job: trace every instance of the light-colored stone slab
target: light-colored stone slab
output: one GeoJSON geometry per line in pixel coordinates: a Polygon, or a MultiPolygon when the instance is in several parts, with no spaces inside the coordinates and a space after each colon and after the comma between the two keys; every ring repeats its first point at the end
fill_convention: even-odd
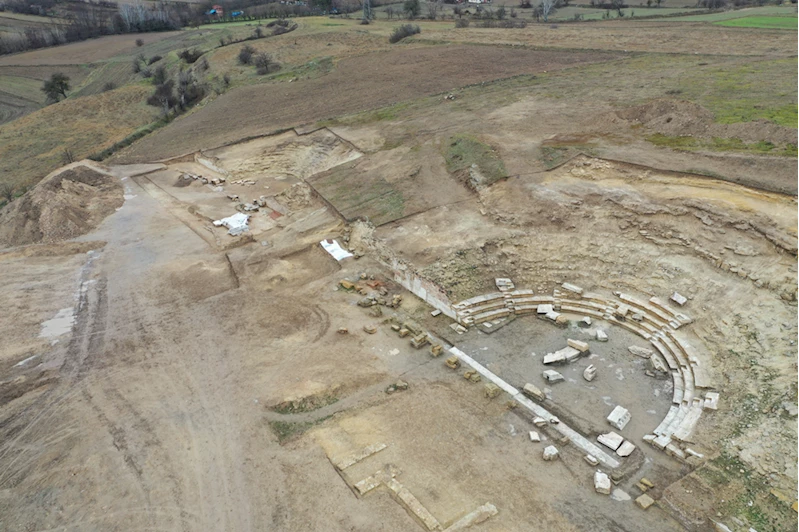
{"type": "Polygon", "coordinates": [[[633,354],[642,358],[648,359],[652,356],[653,352],[652,350],[644,347],[636,346],[629,346],[628,348],[629,352],[633,354]]]}
{"type": "Polygon", "coordinates": [[[582,354],[587,354],[590,350],[590,346],[585,342],[579,340],[571,339],[567,339],[567,346],[577,350],[582,354]]]}
{"type": "Polygon", "coordinates": [[[580,287],[576,285],[569,283],[563,283],[562,286],[563,289],[576,294],[581,295],[583,294],[583,288],[580,287]]]}
{"type": "Polygon", "coordinates": [[[590,382],[594,380],[596,378],[597,372],[597,368],[592,364],[585,368],[584,372],[583,373],[583,377],[586,381],[590,382]]]}
{"type": "Polygon", "coordinates": [[[705,396],[704,407],[705,409],[716,410],[718,409],[719,393],[717,392],[707,392],[705,396]]]}
{"type": "Polygon", "coordinates": [[[670,297],[671,300],[681,306],[683,306],[687,303],[688,299],[675,291],[670,297]]]}
{"type": "Polygon", "coordinates": [[[552,304],[539,304],[537,308],[537,313],[540,314],[547,314],[551,312],[553,312],[554,309],[552,304]]]}
{"type": "Polygon", "coordinates": [[[558,449],[554,446],[550,445],[545,448],[543,452],[543,459],[546,461],[553,461],[558,459],[559,453],[558,449]]]}
{"type": "Polygon", "coordinates": [[[608,337],[606,332],[605,331],[601,329],[597,329],[596,332],[596,340],[600,342],[606,342],[608,341],[608,337]]]}
{"type": "Polygon", "coordinates": [[[601,434],[597,437],[597,441],[607,447],[614,451],[615,451],[623,444],[624,438],[620,435],[614,432],[610,432],[605,434],[601,434]]]}
{"type": "Polygon", "coordinates": [[[618,430],[623,430],[624,428],[631,419],[631,415],[629,411],[623,407],[618,404],[608,416],[607,420],[610,424],[612,426],[618,430]]]}
{"type": "Polygon", "coordinates": [[[616,451],[617,455],[621,457],[626,457],[630,455],[637,448],[632,442],[628,441],[624,441],[620,447],[616,451]]]}
{"type": "Polygon", "coordinates": [[[605,473],[599,470],[597,470],[594,475],[594,479],[595,489],[596,492],[605,495],[610,495],[611,489],[611,482],[609,476],[605,473]]]}
{"type": "Polygon", "coordinates": [[[550,383],[556,383],[565,380],[562,374],[556,371],[552,370],[546,370],[543,372],[543,376],[546,381],[550,383]]]}
{"type": "Polygon", "coordinates": [[[540,442],[541,440],[539,433],[536,431],[529,431],[529,436],[531,441],[534,442],[540,442]]]}
{"type": "Polygon", "coordinates": [[[635,501],[636,505],[645,510],[652,506],[655,501],[650,496],[646,494],[642,494],[642,495],[638,497],[635,501]]]}
{"type": "Polygon", "coordinates": [[[546,399],[546,396],[544,392],[534,385],[530,383],[526,383],[521,392],[532,399],[536,399],[542,401],[546,399]]]}
{"type": "Polygon", "coordinates": [[[336,468],[340,470],[343,470],[351,466],[376,453],[381,451],[388,446],[384,443],[377,443],[370,445],[343,457],[333,462],[336,468]]]}
{"type": "Polygon", "coordinates": [[[490,503],[486,503],[457,521],[445,530],[445,532],[456,532],[484,522],[493,516],[497,515],[498,511],[495,505],[490,503]]]}

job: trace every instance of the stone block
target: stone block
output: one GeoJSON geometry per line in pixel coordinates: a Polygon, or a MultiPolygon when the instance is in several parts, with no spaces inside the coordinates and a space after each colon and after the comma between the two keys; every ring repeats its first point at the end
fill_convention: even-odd
{"type": "Polygon", "coordinates": [[[597,374],[597,368],[593,365],[588,365],[590,366],[586,367],[583,373],[583,377],[586,381],[590,382],[594,380],[597,374]]]}
{"type": "Polygon", "coordinates": [[[559,453],[558,449],[554,446],[551,445],[546,447],[543,451],[543,459],[546,461],[553,461],[558,459],[559,453]]]}
{"type": "Polygon", "coordinates": [[[364,326],[363,328],[364,332],[368,333],[369,334],[375,334],[377,331],[377,327],[373,326],[369,325],[371,326],[364,326]]]}
{"type": "Polygon", "coordinates": [[[594,466],[598,465],[599,461],[593,456],[589,454],[583,457],[586,462],[591,465],[594,466]]]}
{"type": "Polygon", "coordinates": [[[592,321],[591,318],[586,316],[581,319],[581,320],[577,322],[578,327],[584,328],[588,328],[592,325],[592,321]]]}
{"type": "Polygon", "coordinates": [[[545,400],[546,396],[544,392],[534,385],[530,383],[526,383],[522,389],[522,393],[531,399],[535,399],[541,401],[545,400]]]}
{"type": "Polygon", "coordinates": [[[492,399],[496,397],[500,394],[501,390],[499,387],[492,383],[487,383],[484,388],[484,394],[486,398],[492,399]]]}
{"type": "Polygon", "coordinates": [[[670,300],[676,303],[681,306],[684,306],[687,302],[687,298],[675,291],[670,297],[670,300]]]}
{"type": "Polygon", "coordinates": [[[589,345],[585,342],[578,340],[571,339],[567,339],[567,346],[577,350],[582,354],[587,354],[591,351],[589,345]]]}
{"type": "Polygon", "coordinates": [[[475,383],[480,381],[481,380],[481,376],[480,375],[477,371],[471,369],[466,371],[465,371],[463,375],[465,379],[475,383]]]}
{"type": "Polygon", "coordinates": [[[636,346],[629,346],[628,348],[629,352],[633,354],[642,358],[649,359],[654,354],[652,350],[644,347],[636,346]]]}
{"type": "Polygon", "coordinates": [[[596,340],[600,342],[606,342],[608,341],[608,337],[606,332],[605,331],[601,329],[597,329],[596,332],[596,340]]]}
{"type": "Polygon", "coordinates": [[[448,358],[447,358],[445,362],[448,367],[452,369],[458,369],[460,366],[460,361],[458,357],[456,356],[452,356],[448,358]]]}
{"type": "Polygon", "coordinates": [[[577,294],[582,296],[583,292],[583,288],[580,287],[576,285],[569,283],[563,283],[562,286],[563,289],[577,294]]]}
{"type": "Polygon", "coordinates": [[[620,435],[614,432],[610,432],[605,434],[601,434],[597,437],[597,441],[602,444],[614,451],[615,451],[623,444],[624,438],[620,435]]]}
{"type": "Polygon", "coordinates": [[[707,392],[705,396],[704,407],[705,409],[716,410],[718,409],[719,393],[717,392],[707,392]]]}
{"type": "Polygon", "coordinates": [[[629,411],[623,407],[618,404],[608,416],[607,420],[611,425],[618,430],[623,430],[627,423],[630,421],[631,415],[629,411]]]}
{"type": "Polygon", "coordinates": [[[554,310],[552,304],[539,304],[537,308],[537,313],[546,315],[554,310]]]}
{"type": "Polygon", "coordinates": [[[539,433],[536,431],[529,431],[529,436],[531,441],[534,442],[540,442],[541,440],[539,433]]]}
{"type": "Polygon", "coordinates": [[[547,312],[545,315],[546,318],[554,322],[556,322],[561,316],[561,314],[553,310],[554,311],[547,312]]]}
{"type": "Polygon", "coordinates": [[[628,441],[624,441],[620,447],[616,450],[616,454],[621,457],[626,457],[630,455],[635,450],[636,446],[632,442],[628,441]]]}
{"type": "Polygon", "coordinates": [[[654,483],[653,483],[648,479],[645,477],[644,477],[640,479],[640,483],[646,486],[650,489],[655,487],[654,483]]]}
{"type": "Polygon", "coordinates": [[[436,344],[431,346],[431,355],[435,357],[436,357],[440,356],[443,352],[443,346],[439,344],[436,344]]]}
{"type": "Polygon", "coordinates": [[[534,425],[538,427],[542,427],[547,425],[547,420],[541,417],[535,417],[533,420],[534,425]]]}
{"type": "Polygon", "coordinates": [[[434,310],[430,312],[432,313],[430,313],[432,317],[436,317],[442,314],[442,311],[437,309],[434,310]]]}
{"type": "Polygon", "coordinates": [[[546,370],[543,372],[543,376],[546,381],[550,383],[554,383],[559,382],[565,380],[563,376],[559,372],[552,370],[546,370]]]}
{"type": "Polygon", "coordinates": [[[645,510],[652,506],[655,501],[650,496],[646,494],[642,494],[642,495],[638,497],[635,501],[636,505],[645,510]]]}
{"type": "Polygon", "coordinates": [[[549,353],[544,356],[543,363],[545,365],[561,363],[565,362],[565,355],[559,351],[555,353],[549,353]]]}
{"type": "Polygon", "coordinates": [[[594,475],[595,492],[606,495],[610,495],[611,487],[611,480],[607,474],[599,470],[597,470],[594,475]]]}

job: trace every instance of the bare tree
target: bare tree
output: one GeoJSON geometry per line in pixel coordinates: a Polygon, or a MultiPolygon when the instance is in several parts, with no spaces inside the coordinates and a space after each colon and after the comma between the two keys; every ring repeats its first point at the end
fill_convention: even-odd
{"type": "Polygon", "coordinates": [[[395,13],[393,7],[389,5],[389,6],[386,7],[385,11],[387,19],[391,20],[393,17],[395,13]]]}
{"type": "Polygon", "coordinates": [[[540,5],[539,3],[541,14],[545,23],[548,22],[548,16],[554,12],[557,2],[557,0],[541,0],[540,5]]]}
{"type": "Polygon", "coordinates": [[[433,20],[437,18],[441,5],[437,0],[432,2],[427,2],[428,19],[433,20]]]}
{"type": "Polygon", "coordinates": [[[0,183],[0,197],[6,200],[7,204],[13,201],[15,197],[16,189],[12,184],[8,183],[0,183]]]}

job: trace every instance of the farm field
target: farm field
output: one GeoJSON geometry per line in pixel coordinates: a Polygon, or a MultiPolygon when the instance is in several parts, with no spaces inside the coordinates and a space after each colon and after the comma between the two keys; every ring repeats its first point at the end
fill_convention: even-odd
{"type": "Polygon", "coordinates": [[[725,26],[732,27],[753,28],[774,29],[797,30],[797,17],[782,16],[778,17],[758,16],[749,16],[740,18],[716,22],[715,24],[725,26]]]}
{"type": "Polygon", "coordinates": [[[384,4],[368,25],[352,17],[309,17],[280,22],[289,32],[273,35],[269,21],[210,24],[171,32],[115,36],[0,57],[0,366],[0,531],[106,530],[338,532],[608,532],[781,532],[798,528],[797,290],[797,31],[762,27],[766,20],[795,24],[795,7],[775,6],[638,20],[648,14],[696,13],[681,0],[665,0],[658,9],[629,5],[623,18],[566,22],[578,15],[601,18],[605,10],[564,6],[544,25],[519,9],[525,28],[456,27],[454,19],[412,21],[421,30],[392,44],[389,39],[404,20],[387,20],[384,4]],[[56,72],[70,77],[66,97],[49,104],[40,88],[56,72]]]}

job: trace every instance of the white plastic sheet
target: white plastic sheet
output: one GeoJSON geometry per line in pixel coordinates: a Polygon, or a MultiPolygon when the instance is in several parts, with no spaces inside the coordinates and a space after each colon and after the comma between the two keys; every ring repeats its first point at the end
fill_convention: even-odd
{"type": "Polygon", "coordinates": [[[228,234],[235,236],[240,235],[240,234],[249,230],[247,225],[249,217],[250,216],[243,213],[237,213],[229,217],[214,221],[213,224],[216,226],[224,226],[228,228],[228,234]]]}
{"type": "Polygon", "coordinates": [[[352,257],[353,255],[341,247],[337,241],[328,239],[320,242],[320,243],[325,250],[339,262],[345,258],[352,257]]]}

